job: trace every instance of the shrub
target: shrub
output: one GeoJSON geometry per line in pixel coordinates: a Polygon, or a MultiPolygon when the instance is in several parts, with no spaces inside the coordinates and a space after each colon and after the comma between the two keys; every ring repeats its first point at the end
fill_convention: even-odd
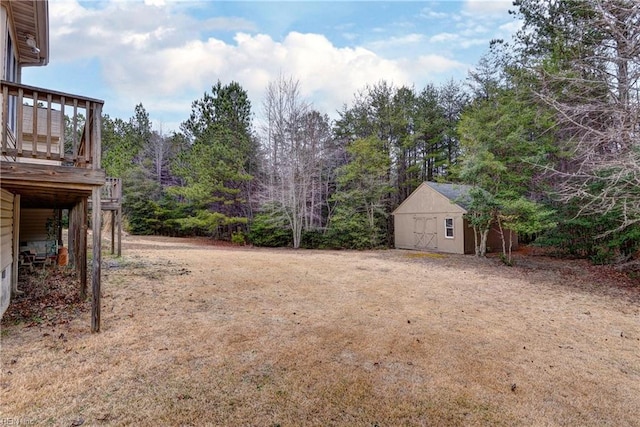
{"type": "Polygon", "coordinates": [[[283,220],[274,215],[267,213],[262,213],[255,216],[251,225],[248,237],[249,241],[255,246],[274,247],[285,247],[292,246],[293,242],[291,231],[287,227],[283,220]]]}
{"type": "Polygon", "coordinates": [[[244,245],[246,244],[246,240],[245,235],[242,231],[232,232],[231,241],[232,243],[240,245],[244,245]]]}

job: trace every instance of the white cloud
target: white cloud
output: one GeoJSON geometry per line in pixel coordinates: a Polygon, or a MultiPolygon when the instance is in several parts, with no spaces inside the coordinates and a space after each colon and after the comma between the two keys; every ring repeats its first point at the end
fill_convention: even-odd
{"type": "Polygon", "coordinates": [[[510,35],[514,34],[521,29],[522,25],[522,21],[514,21],[507,23],[500,26],[499,29],[503,32],[510,35]]]}
{"type": "Polygon", "coordinates": [[[432,43],[449,43],[460,40],[460,36],[458,34],[452,33],[440,33],[430,37],[429,40],[432,43]]]}
{"type": "MultiPolygon", "coordinates": [[[[313,100],[319,109],[329,109],[329,114],[343,103],[350,100],[355,91],[365,85],[384,79],[402,84],[410,84],[413,80],[402,62],[383,59],[371,51],[363,48],[337,48],[323,35],[290,32],[282,42],[274,41],[270,36],[239,33],[235,38],[235,44],[228,44],[214,38],[206,41],[191,41],[180,47],[128,56],[126,60],[104,63],[106,79],[116,92],[125,96],[139,95],[159,99],[175,97],[186,92],[198,97],[219,79],[224,83],[236,80],[248,91],[255,108],[259,107],[268,82],[283,74],[300,80],[303,95],[313,100]]],[[[187,106],[185,117],[189,111],[187,106]]]]}
{"type": "Polygon", "coordinates": [[[428,19],[442,20],[450,17],[449,13],[436,11],[429,7],[424,7],[421,12],[421,16],[428,19]]]}
{"type": "Polygon", "coordinates": [[[462,10],[472,15],[504,15],[505,12],[513,8],[513,0],[465,0],[462,10]]]}
{"type": "MultiPolygon", "coordinates": [[[[453,45],[464,47],[487,44],[490,22],[483,25],[465,16],[463,26],[431,37],[415,32],[393,36],[362,46],[338,47],[324,35],[289,31],[279,39],[257,32],[255,23],[236,17],[212,17],[200,19],[168,0],[146,0],[142,2],[109,2],[99,7],[84,7],[76,1],[55,2],[55,7],[50,7],[52,60],[66,62],[94,60],[100,66],[100,74],[109,94],[107,112],[112,108],[121,111],[131,110],[141,101],[150,113],[165,122],[165,130],[177,129],[177,115],[187,119],[192,101],[201,97],[219,79],[223,84],[238,81],[249,94],[255,113],[259,113],[267,84],[282,74],[300,80],[302,92],[313,102],[319,110],[330,114],[353,99],[353,94],[366,85],[385,80],[397,85],[415,85],[420,88],[429,83],[465,73],[469,66],[453,58],[450,52],[453,45]],[[435,54],[446,49],[446,55],[435,54]]],[[[388,29],[380,27],[370,31],[387,33],[388,29]]],[[[466,3],[468,9],[478,5],[473,1],[466,3]]]]}
{"type": "Polygon", "coordinates": [[[422,34],[414,33],[398,36],[393,36],[385,38],[386,39],[377,40],[368,44],[368,47],[374,50],[393,49],[400,48],[404,48],[408,45],[412,45],[424,42],[426,37],[422,34]]]}
{"type": "Polygon", "coordinates": [[[165,6],[166,4],[165,0],[144,0],[144,4],[146,5],[160,7],[165,6]]]}

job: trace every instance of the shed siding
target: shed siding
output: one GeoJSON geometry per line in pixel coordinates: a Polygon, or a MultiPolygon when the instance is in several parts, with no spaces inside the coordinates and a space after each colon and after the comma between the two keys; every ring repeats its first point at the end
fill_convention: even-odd
{"type": "Polygon", "coordinates": [[[475,254],[475,239],[473,227],[470,225],[469,221],[465,219],[464,221],[465,223],[464,249],[464,254],[475,254]]]}
{"type": "Polygon", "coordinates": [[[465,210],[427,185],[423,183],[394,211],[394,219],[395,233],[394,240],[396,248],[402,249],[429,250],[461,254],[465,253],[465,221],[463,217],[465,210]],[[445,218],[454,218],[454,238],[445,238],[445,218]]]}
{"type": "Polygon", "coordinates": [[[426,250],[430,250],[442,252],[463,254],[465,247],[465,230],[464,232],[465,222],[462,213],[455,213],[421,214],[406,214],[394,213],[395,229],[395,247],[399,249],[426,250]],[[445,237],[445,218],[453,218],[454,222],[454,238],[449,238],[445,237]],[[425,228],[421,227],[423,223],[427,226],[425,228]]]}
{"type": "MultiPolygon", "coordinates": [[[[499,230],[497,227],[493,227],[490,232],[488,236],[487,243],[487,252],[502,252],[502,238],[499,230]]],[[[509,232],[512,237],[512,250],[517,250],[519,245],[518,244],[518,238],[517,233],[509,230],[504,230],[505,234],[505,243],[508,247],[509,243],[509,232]]]]}
{"type": "MultiPolygon", "coordinates": [[[[465,218],[464,197],[465,192],[469,191],[469,186],[438,184],[424,182],[393,212],[395,232],[394,240],[396,248],[403,249],[426,250],[460,254],[473,254],[475,250],[475,241],[473,229],[465,218]],[[445,232],[445,218],[452,218],[454,222],[454,238],[447,238],[445,232]],[[456,203],[450,197],[455,197],[461,205],[456,203]]],[[[487,243],[487,251],[502,251],[501,233],[495,228],[489,232],[487,243]]],[[[516,250],[518,246],[518,238],[516,232],[504,230],[512,236],[512,249],[516,250]]],[[[508,245],[509,234],[506,237],[508,245]]]]}
{"type": "Polygon", "coordinates": [[[415,213],[423,214],[424,213],[458,213],[462,214],[466,211],[444,196],[423,183],[398,207],[394,213],[404,214],[415,213]]]}
{"type": "Polygon", "coordinates": [[[13,208],[14,194],[0,188],[0,275],[0,315],[5,312],[9,304],[11,291],[13,258],[13,208]]]}

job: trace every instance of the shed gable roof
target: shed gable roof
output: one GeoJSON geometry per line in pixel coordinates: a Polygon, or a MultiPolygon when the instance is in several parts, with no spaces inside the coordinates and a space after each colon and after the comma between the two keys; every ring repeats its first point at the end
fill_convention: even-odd
{"type": "Polygon", "coordinates": [[[469,185],[461,184],[427,182],[425,184],[449,199],[454,203],[466,210],[469,206],[470,200],[469,192],[473,187],[469,185]]]}
{"type": "Polygon", "coordinates": [[[465,213],[470,202],[469,191],[474,187],[462,184],[438,183],[425,181],[413,192],[394,210],[393,214],[396,214],[422,211],[426,210],[431,211],[435,203],[440,207],[445,206],[441,204],[446,200],[449,206],[455,206],[461,213],[465,213]],[[438,196],[434,199],[429,196],[430,193],[438,196]],[[440,199],[440,203],[435,201],[440,199]]]}

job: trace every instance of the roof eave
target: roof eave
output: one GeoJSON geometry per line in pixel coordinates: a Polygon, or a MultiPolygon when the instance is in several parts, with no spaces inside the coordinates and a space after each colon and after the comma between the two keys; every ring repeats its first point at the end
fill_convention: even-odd
{"type": "Polygon", "coordinates": [[[19,65],[22,67],[35,66],[46,66],[49,62],[49,29],[48,0],[2,0],[3,6],[7,8],[11,18],[12,34],[17,52],[19,65]],[[35,41],[37,49],[34,49],[26,43],[27,35],[32,35],[35,41]]]}
{"type": "Polygon", "coordinates": [[[48,5],[48,1],[37,1],[35,10],[36,18],[35,16],[36,26],[37,40],[40,51],[40,57],[41,61],[39,65],[46,66],[49,62],[49,26],[48,5]]]}

